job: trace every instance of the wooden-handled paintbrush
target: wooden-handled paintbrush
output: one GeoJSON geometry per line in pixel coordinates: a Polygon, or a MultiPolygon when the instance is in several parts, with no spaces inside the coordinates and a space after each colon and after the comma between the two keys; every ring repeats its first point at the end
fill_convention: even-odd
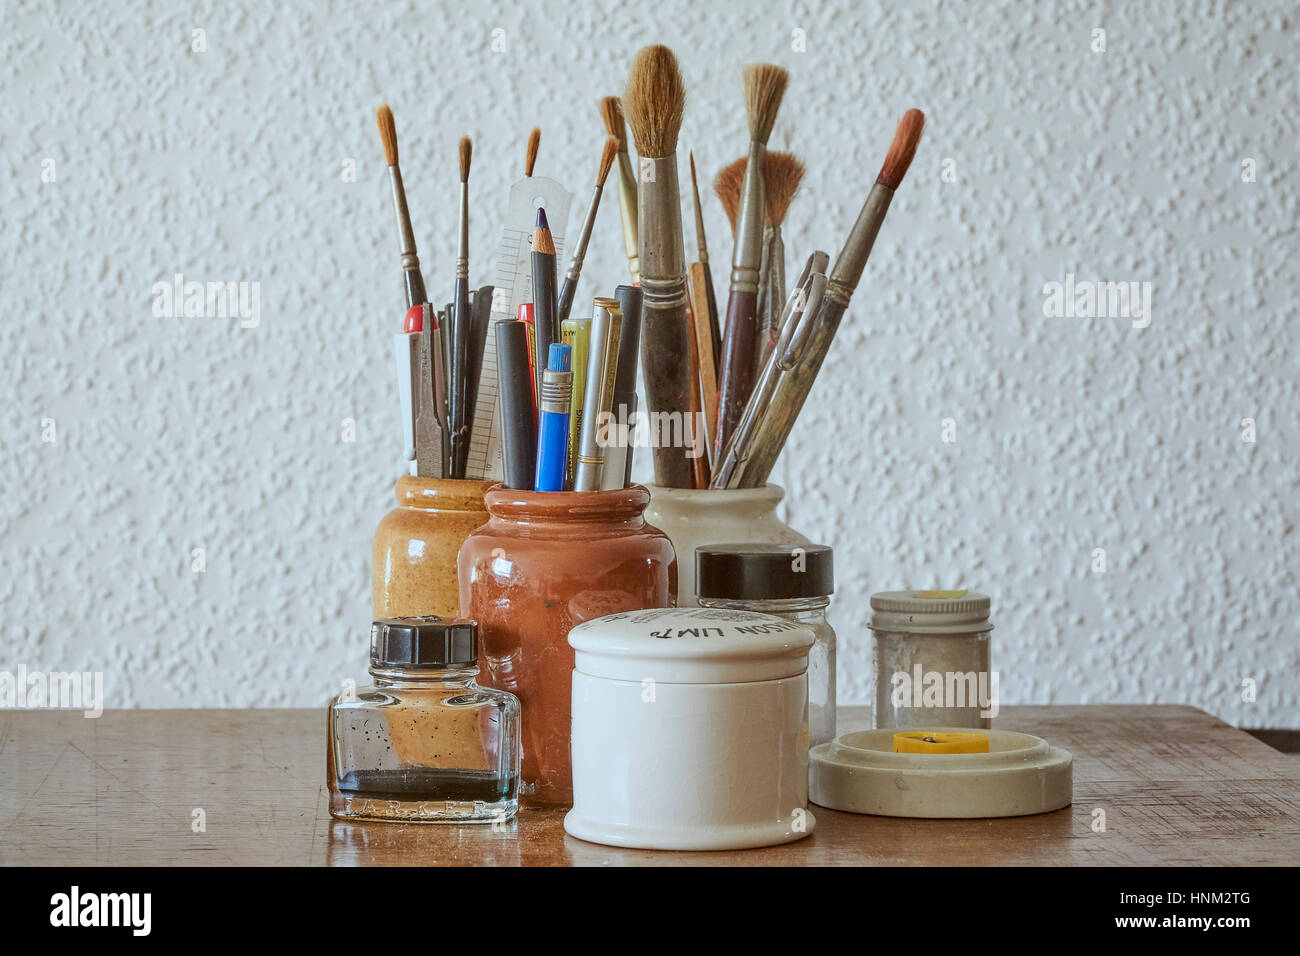
{"type": "Polygon", "coordinates": [[[449,311],[451,348],[452,347],[449,414],[451,425],[449,440],[451,461],[450,477],[463,479],[469,445],[469,421],[467,413],[469,372],[468,368],[470,335],[472,320],[470,308],[468,271],[469,215],[468,183],[472,154],[472,144],[469,137],[462,137],[458,144],[459,179],[458,244],[452,305],[449,311]]]}
{"type": "Polygon", "coordinates": [[[626,143],[626,123],[620,98],[610,96],[600,100],[600,111],[607,135],[616,139],[618,146],[618,172],[619,202],[625,249],[632,285],[638,283],[640,278],[639,256],[638,201],[636,180],[626,143]]]}
{"type": "Polygon", "coordinates": [[[573,255],[560,290],[558,300],[557,321],[560,325],[569,318],[584,260],[603,192],[603,188],[618,151],[618,142],[614,137],[608,137],[603,147],[595,187],[575,246],[573,255]]]}
{"type": "Polygon", "coordinates": [[[692,466],[687,454],[688,436],[699,424],[688,416],[691,408],[690,343],[686,312],[686,273],[676,153],[685,100],[685,90],[677,60],[667,47],[657,45],[643,48],[633,60],[623,104],[639,156],[638,201],[639,259],[643,297],[641,350],[645,389],[652,421],[660,422],[661,432],[651,436],[656,484],[666,487],[691,488],[692,466]],[[675,436],[663,434],[662,424],[681,420],[683,429],[675,436]]]}
{"type": "Polygon", "coordinates": [[[763,157],[789,78],[787,70],[768,64],[756,64],[745,67],[744,78],[746,108],[751,141],[743,179],[736,225],[721,368],[721,379],[717,434],[715,438],[715,450],[719,457],[743,410],[753,388],[755,327],[762,245],[764,208],[763,157]]]}
{"type": "Polygon", "coordinates": [[[893,197],[915,154],[924,126],[924,117],[920,110],[911,109],[901,119],[877,179],[868,194],[859,215],[830,272],[814,314],[805,316],[784,354],[779,357],[785,372],[755,430],[745,462],[732,474],[727,487],[758,487],[764,485],[782,450],[795,421],[804,404],[861,277],[893,197]]]}
{"type": "Polygon", "coordinates": [[[391,109],[386,103],[377,108],[377,121],[389,174],[399,237],[399,250],[404,277],[407,307],[423,304],[427,299],[414,238],[399,165],[398,148],[394,117],[391,109]]]}
{"type": "Polygon", "coordinates": [[[715,290],[712,278],[695,163],[692,150],[689,154],[689,163],[691,175],[694,213],[697,242],[697,261],[702,267],[701,272],[705,286],[704,299],[707,305],[707,319],[711,341],[710,351],[715,358],[721,354],[722,340],[715,290]]]}
{"type": "Polygon", "coordinates": [[[789,152],[768,151],[764,160],[765,204],[765,226],[757,319],[757,337],[755,347],[756,375],[763,367],[778,338],[780,317],[786,297],[785,250],[782,233],[782,225],[805,171],[803,163],[789,152]]]}

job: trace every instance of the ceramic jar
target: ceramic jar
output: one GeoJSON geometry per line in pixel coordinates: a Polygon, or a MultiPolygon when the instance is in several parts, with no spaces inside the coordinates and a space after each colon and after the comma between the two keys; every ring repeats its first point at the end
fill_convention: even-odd
{"type": "Polygon", "coordinates": [[[780,486],[769,484],[761,488],[717,490],[676,489],[650,485],[651,501],[646,513],[647,520],[665,532],[672,541],[679,559],[678,606],[698,606],[698,597],[695,582],[695,548],[701,545],[728,543],[808,543],[808,539],[780,520],[776,513],[785,492],[780,486]]]}
{"type": "Polygon", "coordinates": [[[807,653],[815,638],[808,627],[773,616],[738,609],[674,608],[611,615],[576,627],[568,637],[577,654],[572,680],[573,715],[572,744],[574,804],[564,823],[569,835],[597,843],[649,849],[714,850],[765,846],[797,840],[811,833],[816,821],[808,809],[807,653]]]}
{"type": "Polygon", "coordinates": [[[491,482],[429,478],[406,475],[396,481],[397,507],[381,520],[374,535],[372,557],[372,615],[375,620],[430,615],[453,619],[459,616],[459,597],[457,579],[457,555],[468,534],[488,520],[483,494],[492,486],[491,482]]]}
{"type": "Polygon", "coordinates": [[[671,605],[678,566],[670,539],[644,519],[649,493],[641,486],[593,492],[535,492],[511,490],[496,485],[485,496],[490,520],[468,537],[459,554],[461,615],[479,622],[480,683],[513,693],[521,700],[523,743],[521,803],[528,806],[569,806],[572,799],[569,745],[570,719],[570,681],[575,657],[566,637],[575,625],[615,612],[671,605]]]}

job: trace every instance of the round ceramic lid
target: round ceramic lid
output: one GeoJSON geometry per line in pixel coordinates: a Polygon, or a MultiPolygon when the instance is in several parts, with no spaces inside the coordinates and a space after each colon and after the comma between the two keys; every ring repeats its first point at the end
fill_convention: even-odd
{"type": "Polygon", "coordinates": [[[583,623],[570,631],[568,641],[575,650],[575,670],[591,676],[638,682],[649,680],[665,683],[733,683],[781,679],[806,672],[807,653],[815,638],[810,628],[775,616],[736,609],[691,608],[665,608],[617,613],[583,623]]]}

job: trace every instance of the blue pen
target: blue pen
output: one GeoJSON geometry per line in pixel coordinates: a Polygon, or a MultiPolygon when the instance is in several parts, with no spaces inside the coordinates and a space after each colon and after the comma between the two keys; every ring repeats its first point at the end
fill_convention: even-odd
{"type": "Polygon", "coordinates": [[[539,397],[539,433],[535,480],[535,491],[564,491],[569,435],[570,410],[573,375],[571,368],[571,346],[553,342],[549,348],[547,367],[543,373],[541,393],[539,397]]]}

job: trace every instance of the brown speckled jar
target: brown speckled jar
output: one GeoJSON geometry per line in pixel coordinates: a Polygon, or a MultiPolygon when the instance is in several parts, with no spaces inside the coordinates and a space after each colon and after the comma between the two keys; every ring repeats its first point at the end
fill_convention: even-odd
{"type": "Polygon", "coordinates": [[[461,615],[479,622],[480,683],[515,694],[521,701],[523,745],[521,803],[528,806],[569,806],[573,802],[569,749],[573,650],[567,641],[568,630],[585,621],[620,611],[670,606],[675,598],[677,565],[674,550],[667,536],[643,520],[650,493],[641,486],[594,492],[532,492],[509,490],[497,485],[485,495],[490,521],[469,536],[459,554],[461,615]]]}
{"type": "Polygon", "coordinates": [[[398,506],[381,520],[374,535],[372,573],[372,613],[374,620],[432,614],[446,618],[458,617],[457,555],[463,542],[473,530],[488,520],[483,494],[492,486],[492,482],[427,478],[407,475],[399,478],[396,484],[398,506]]]}

